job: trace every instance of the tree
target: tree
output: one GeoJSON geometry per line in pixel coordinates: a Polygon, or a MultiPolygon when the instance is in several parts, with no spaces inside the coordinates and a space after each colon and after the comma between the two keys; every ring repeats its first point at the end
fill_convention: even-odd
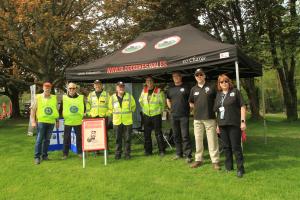
{"type": "Polygon", "coordinates": [[[20,117],[19,96],[20,93],[27,90],[28,86],[32,84],[33,82],[33,76],[25,71],[19,68],[15,65],[10,57],[8,52],[4,52],[2,48],[2,50],[0,53],[0,62],[1,60],[0,69],[0,86],[3,86],[5,89],[4,94],[10,97],[13,106],[12,115],[13,118],[20,117]]]}
{"type": "Polygon", "coordinates": [[[2,0],[0,4],[0,45],[4,47],[12,56],[13,61],[19,66],[36,76],[39,82],[47,80],[53,81],[54,85],[61,85],[64,81],[64,72],[66,67],[78,64],[101,55],[102,51],[99,45],[99,34],[96,30],[98,23],[99,1],[93,0],[80,1],[74,0],[66,0],[60,1],[56,0],[48,1],[24,0],[2,0]]]}

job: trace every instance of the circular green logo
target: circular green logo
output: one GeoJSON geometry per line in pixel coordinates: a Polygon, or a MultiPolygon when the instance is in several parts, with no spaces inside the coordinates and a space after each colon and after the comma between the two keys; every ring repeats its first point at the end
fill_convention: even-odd
{"type": "Polygon", "coordinates": [[[78,107],[74,106],[71,106],[70,108],[70,112],[73,113],[77,113],[78,111],[78,107]]]}
{"type": "Polygon", "coordinates": [[[129,53],[133,53],[140,50],[146,46],[146,43],[144,42],[136,42],[134,43],[133,43],[127,46],[127,47],[122,50],[122,53],[128,54],[129,53]]]}
{"type": "Polygon", "coordinates": [[[51,107],[47,107],[44,109],[44,113],[47,115],[51,115],[53,112],[53,111],[51,107]]]}
{"type": "Polygon", "coordinates": [[[180,42],[181,38],[178,36],[173,36],[171,37],[166,38],[162,40],[161,40],[155,44],[155,49],[162,49],[170,47],[174,45],[175,45],[180,42]]]}

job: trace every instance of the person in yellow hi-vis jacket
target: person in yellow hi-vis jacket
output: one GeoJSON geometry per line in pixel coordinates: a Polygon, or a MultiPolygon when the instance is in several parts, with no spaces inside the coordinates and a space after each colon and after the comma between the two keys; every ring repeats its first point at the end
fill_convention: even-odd
{"type": "Polygon", "coordinates": [[[160,88],[154,86],[154,79],[149,75],[146,79],[146,85],[141,93],[139,100],[140,105],[141,105],[144,117],[144,138],[145,140],[144,145],[145,155],[147,156],[152,155],[152,144],[151,133],[154,128],[155,134],[158,146],[160,156],[165,156],[165,146],[163,137],[162,132],[162,113],[165,108],[165,103],[166,101],[164,93],[160,88]]]}
{"type": "Polygon", "coordinates": [[[72,128],[74,129],[76,136],[76,141],[77,153],[80,158],[82,157],[82,135],[81,131],[82,125],[82,120],[84,115],[85,109],[85,105],[84,96],[77,93],[77,85],[74,83],[70,82],[67,86],[67,94],[63,96],[61,105],[59,111],[62,115],[64,119],[64,132],[63,151],[63,155],[62,159],[65,160],[68,156],[71,143],[71,132],[72,128]]]}
{"type": "MultiPolygon", "coordinates": [[[[110,115],[110,113],[108,111],[108,107],[109,97],[110,99],[109,93],[104,90],[102,82],[99,80],[95,80],[93,84],[95,91],[89,93],[87,100],[86,107],[86,112],[88,117],[97,118],[105,118],[106,130],[107,136],[106,134],[107,141],[109,140],[108,137],[108,131],[107,133],[108,127],[108,118],[110,115]]],[[[100,154],[100,151],[96,151],[97,154],[100,154]]],[[[107,143],[107,150],[108,148],[108,141],[107,143]]]]}
{"type": "Polygon", "coordinates": [[[130,159],[131,157],[130,152],[131,154],[131,137],[132,131],[133,117],[132,113],[136,110],[136,104],[134,99],[132,95],[125,91],[125,84],[121,81],[116,84],[116,93],[111,96],[108,104],[109,108],[109,112],[112,113],[113,121],[113,128],[116,135],[116,144],[115,159],[117,160],[121,158],[122,152],[122,141],[124,137],[124,143],[125,148],[124,149],[125,159],[130,159]]]}
{"type": "Polygon", "coordinates": [[[55,123],[58,128],[58,123],[57,118],[58,120],[59,114],[57,108],[57,99],[56,95],[51,95],[51,91],[52,85],[49,81],[43,83],[43,93],[36,95],[35,101],[32,106],[31,111],[31,122],[33,128],[37,127],[37,134],[35,146],[35,154],[34,156],[35,164],[40,164],[41,158],[46,161],[49,160],[48,155],[48,148],[55,123]]]}
{"type": "Polygon", "coordinates": [[[108,119],[107,118],[109,115],[108,108],[109,94],[105,91],[103,90],[103,86],[100,80],[95,80],[93,85],[95,90],[88,95],[86,106],[86,111],[88,116],[94,118],[99,118],[97,117],[104,118],[108,119]]]}

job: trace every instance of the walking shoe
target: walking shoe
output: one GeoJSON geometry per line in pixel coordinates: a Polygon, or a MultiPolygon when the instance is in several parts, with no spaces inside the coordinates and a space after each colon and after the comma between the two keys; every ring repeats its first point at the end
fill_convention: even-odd
{"type": "Polygon", "coordinates": [[[131,156],[129,155],[125,155],[125,160],[130,160],[131,158],[131,156]]]}
{"type": "Polygon", "coordinates": [[[52,160],[47,157],[43,157],[42,160],[45,161],[49,161],[52,160]]]}
{"type": "Polygon", "coordinates": [[[160,156],[163,157],[165,156],[165,152],[160,152],[160,156]]]}
{"type": "Polygon", "coordinates": [[[115,160],[117,160],[121,159],[121,155],[115,155],[115,160]]]}
{"type": "Polygon", "coordinates": [[[191,157],[187,157],[186,159],[186,163],[189,163],[187,164],[192,163],[192,159],[193,160],[191,157]]]}
{"type": "Polygon", "coordinates": [[[194,163],[189,166],[192,168],[197,168],[201,166],[203,164],[202,161],[195,161],[194,163]]]}
{"type": "Polygon", "coordinates": [[[184,158],[182,156],[178,155],[177,155],[172,159],[174,160],[178,160],[184,158]]]}
{"type": "Polygon", "coordinates": [[[238,178],[242,178],[243,176],[243,171],[242,170],[238,170],[237,172],[237,176],[238,178]]]}
{"type": "Polygon", "coordinates": [[[35,163],[36,165],[40,164],[40,158],[35,158],[35,163]]]}
{"type": "Polygon", "coordinates": [[[63,155],[62,160],[66,160],[68,156],[67,155],[63,155]]]}
{"type": "Polygon", "coordinates": [[[214,170],[221,170],[221,168],[219,164],[220,163],[212,163],[212,166],[214,170]]]}

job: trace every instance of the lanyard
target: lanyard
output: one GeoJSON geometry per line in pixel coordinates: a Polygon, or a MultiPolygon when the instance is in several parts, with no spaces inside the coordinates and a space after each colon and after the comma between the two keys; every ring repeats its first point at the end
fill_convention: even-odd
{"type": "Polygon", "coordinates": [[[223,93],[221,97],[221,107],[223,107],[223,104],[225,99],[227,95],[227,93],[225,94],[223,93]]]}

